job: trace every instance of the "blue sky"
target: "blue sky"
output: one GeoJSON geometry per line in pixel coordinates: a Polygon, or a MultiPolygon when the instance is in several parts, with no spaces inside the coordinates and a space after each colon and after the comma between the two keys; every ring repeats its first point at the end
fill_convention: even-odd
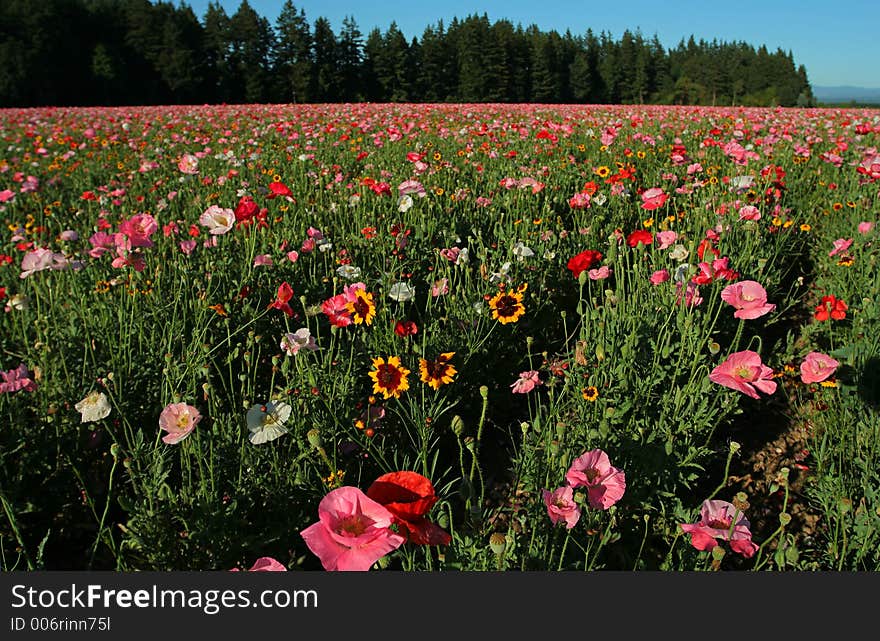
{"type": "MultiPolygon", "coordinates": [[[[673,0],[578,1],[574,0],[485,0],[478,4],[456,0],[427,1],[413,0],[386,0],[376,2],[293,0],[297,9],[304,9],[310,25],[321,15],[329,20],[335,32],[339,32],[344,17],[351,14],[365,35],[375,26],[384,32],[393,19],[407,38],[420,37],[426,25],[472,14],[487,14],[490,20],[506,19],[524,26],[535,24],[543,31],[554,29],[561,33],[568,29],[576,36],[591,28],[597,33],[606,30],[617,40],[625,29],[640,29],[647,38],[656,34],[665,48],[673,47],[692,34],[699,40],[744,41],[756,46],[764,44],[773,52],[778,47],[793,53],[796,64],[804,64],[812,85],[847,85],[880,88],[880,0],[673,0]]],[[[249,0],[250,5],[273,24],[285,0],[249,0]]],[[[202,18],[210,0],[184,0],[202,18]]],[[[220,0],[221,4],[231,16],[242,0],[220,0]]]]}

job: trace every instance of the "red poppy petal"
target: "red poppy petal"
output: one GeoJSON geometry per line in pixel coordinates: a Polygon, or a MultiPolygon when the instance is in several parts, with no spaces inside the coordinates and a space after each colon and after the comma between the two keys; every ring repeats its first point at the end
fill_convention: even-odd
{"type": "Polygon", "coordinates": [[[444,530],[435,524],[423,518],[413,522],[407,522],[405,525],[409,533],[409,541],[418,545],[448,545],[451,541],[451,536],[444,530]]]}
{"type": "Polygon", "coordinates": [[[397,516],[407,521],[423,517],[438,500],[433,487],[429,479],[415,472],[403,471],[385,474],[376,479],[367,491],[367,496],[381,504],[397,516]]]}

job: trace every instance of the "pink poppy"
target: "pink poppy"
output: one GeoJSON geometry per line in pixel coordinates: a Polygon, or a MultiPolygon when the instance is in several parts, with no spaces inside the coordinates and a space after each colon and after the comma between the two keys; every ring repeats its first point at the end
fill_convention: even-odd
{"type": "Polygon", "coordinates": [[[546,506],[548,515],[553,525],[557,525],[561,522],[565,523],[567,529],[572,529],[577,523],[581,515],[580,510],[573,498],[573,488],[569,486],[563,486],[551,492],[546,489],[542,490],[542,496],[546,506]]]}
{"type": "Polygon", "coordinates": [[[324,301],[321,306],[322,312],[326,315],[333,326],[340,327],[345,327],[352,324],[353,320],[350,313],[347,308],[349,301],[345,294],[339,294],[324,301]]]}
{"type": "Polygon", "coordinates": [[[750,205],[744,205],[738,210],[740,220],[746,220],[755,221],[760,220],[761,214],[757,207],[750,205]]]}
{"type": "Polygon", "coordinates": [[[4,190],[0,191],[0,203],[9,202],[15,198],[15,192],[9,189],[4,190]]]}
{"type": "Polygon", "coordinates": [[[665,249],[673,245],[678,238],[678,234],[674,231],[670,230],[660,231],[656,233],[655,238],[657,249],[665,249]]]}
{"type": "Polygon", "coordinates": [[[670,274],[667,269],[657,270],[658,271],[653,272],[649,279],[652,285],[656,286],[664,282],[670,281],[670,274]]]}
{"type": "Polygon", "coordinates": [[[199,159],[194,155],[186,153],[182,155],[177,164],[178,170],[183,173],[192,175],[199,173],[199,159]]]}
{"type": "Polygon", "coordinates": [[[769,395],[776,391],[777,383],[772,380],[773,370],[762,364],[760,355],[750,349],[730,354],[724,362],[713,369],[709,376],[711,381],[732,389],[737,390],[755,399],[759,399],[758,390],[769,395]]]}
{"type": "Polygon", "coordinates": [[[839,362],[824,354],[815,351],[808,354],[804,359],[800,366],[801,378],[802,382],[806,384],[821,382],[829,378],[836,370],[839,365],[839,362]]]}
{"type": "Polygon", "coordinates": [[[184,254],[188,256],[192,254],[197,245],[197,241],[190,239],[191,240],[180,241],[179,246],[181,250],[184,254]]]}
{"type": "Polygon", "coordinates": [[[290,355],[295,356],[300,350],[304,349],[310,351],[315,351],[319,349],[316,343],[316,339],[310,332],[309,328],[302,328],[293,333],[287,332],[282,339],[280,345],[281,349],[285,350],[290,355]]]}
{"type": "Polygon", "coordinates": [[[539,371],[530,370],[528,371],[521,372],[518,379],[511,386],[513,393],[523,393],[523,394],[531,392],[534,388],[543,384],[539,377],[539,371]]]}
{"type": "Polygon", "coordinates": [[[158,224],[153,216],[148,214],[137,214],[122,222],[119,227],[120,233],[125,235],[129,240],[131,247],[152,247],[154,244],[150,237],[158,230],[158,224]]]}
{"type": "Polygon", "coordinates": [[[590,269],[588,272],[588,277],[592,280],[602,280],[608,278],[611,274],[611,269],[606,265],[596,269],[590,269]]]}
{"type": "Polygon", "coordinates": [[[853,239],[847,239],[839,238],[833,242],[833,248],[828,254],[829,257],[832,257],[838,254],[847,250],[853,244],[853,239]]]}
{"type": "Polygon", "coordinates": [[[662,189],[658,187],[654,187],[643,192],[641,197],[643,201],[641,207],[646,210],[654,210],[664,205],[669,196],[664,193],[662,189]]]}
{"type": "Polygon", "coordinates": [[[262,266],[271,266],[275,263],[272,258],[269,254],[261,254],[254,257],[253,267],[262,266]]]}
{"type": "Polygon", "coordinates": [[[320,560],[326,571],[366,571],[379,559],[399,547],[405,542],[405,538],[390,529],[394,518],[390,511],[355,487],[343,486],[328,493],[321,501],[318,508],[319,521],[301,531],[300,534],[309,548],[320,560]]]}
{"type": "Polygon", "coordinates": [[[737,309],[733,317],[741,319],[756,319],[774,310],[776,305],[767,303],[767,294],[764,288],[755,281],[748,280],[732,284],[724,288],[721,293],[721,298],[737,309]]]}
{"type": "Polygon", "coordinates": [[[38,248],[25,254],[22,260],[20,278],[23,279],[34,273],[48,269],[64,269],[67,265],[67,261],[63,254],[55,253],[48,249],[44,248],[38,248]]]}
{"type": "MultiPolygon", "coordinates": [[[[287,571],[287,568],[282,563],[271,557],[260,557],[255,562],[251,568],[247,571],[253,572],[258,571],[268,571],[272,572],[281,571],[287,571]]],[[[236,572],[241,570],[238,568],[232,568],[230,571],[236,572]]]]}
{"type": "Polygon", "coordinates": [[[197,409],[185,403],[174,403],[166,406],[161,413],[159,419],[159,424],[160,428],[169,433],[161,439],[167,444],[176,444],[189,436],[202,417],[197,409]]]}
{"type": "Polygon", "coordinates": [[[758,546],[751,541],[750,523],[741,511],[729,502],[720,500],[707,500],[702,504],[699,522],[692,524],[680,524],[681,529],[686,533],[691,533],[691,543],[696,550],[707,551],[717,546],[717,539],[729,541],[731,549],[747,558],[751,558],[758,551],[758,546]]]}
{"type": "Polygon", "coordinates": [[[589,505],[595,509],[608,509],[621,499],[626,489],[625,475],[623,471],[611,465],[608,455],[600,449],[594,449],[583,454],[573,461],[566,475],[566,482],[571,488],[587,487],[589,505]]]}
{"type": "MultiPolygon", "coordinates": [[[[684,288],[683,296],[685,305],[688,308],[692,308],[700,305],[704,300],[699,294],[699,289],[694,281],[690,280],[684,288]]],[[[676,282],[676,304],[681,304],[682,300],[682,294],[683,284],[680,282],[676,282]]]]}
{"type": "Polygon", "coordinates": [[[6,371],[0,371],[0,393],[10,393],[22,390],[32,392],[37,389],[37,385],[32,376],[28,368],[22,363],[17,368],[6,371]]]}
{"type": "Polygon", "coordinates": [[[235,214],[233,210],[228,208],[224,209],[216,205],[211,205],[199,216],[199,223],[208,228],[210,234],[217,235],[225,234],[231,230],[235,222],[235,214]]]}
{"type": "Polygon", "coordinates": [[[413,180],[406,180],[398,185],[398,194],[401,196],[409,194],[413,194],[419,197],[426,197],[426,191],[423,185],[419,181],[413,180]]]}
{"type": "Polygon", "coordinates": [[[874,226],[874,222],[864,221],[859,223],[857,228],[859,233],[866,234],[870,233],[874,226]]]}

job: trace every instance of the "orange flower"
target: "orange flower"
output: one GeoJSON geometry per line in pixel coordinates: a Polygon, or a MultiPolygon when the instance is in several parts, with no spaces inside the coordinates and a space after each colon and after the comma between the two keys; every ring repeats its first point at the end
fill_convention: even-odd
{"type": "Polygon", "coordinates": [[[449,362],[456,352],[442,353],[435,361],[429,361],[425,359],[420,359],[420,380],[437,390],[443,385],[453,382],[453,378],[457,371],[449,362]]]}
{"type": "Polygon", "coordinates": [[[374,381],[373,392],[382,394],[385,400],[391,397],[400,398],[401,393],[409,389],[408,378],[407,378],[411,371],[402,366],[398,357],[393,356],[388,358],[387,362],[381,357],[375,358],[372,362],[375,369],[369,373],[370,378],[374,381]]]}

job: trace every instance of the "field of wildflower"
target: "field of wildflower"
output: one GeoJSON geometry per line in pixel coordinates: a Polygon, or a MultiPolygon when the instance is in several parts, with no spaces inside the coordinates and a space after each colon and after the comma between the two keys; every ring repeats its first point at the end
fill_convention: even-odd
{"type": "Polygon", "coordinates": [[[373,570],[432,571],[615,570],[880,570],[880,201],[880,115],[877,111],[623,106],[345,104],[0,110],[0,306],[0,560],[3,570],[373,570]]]}

